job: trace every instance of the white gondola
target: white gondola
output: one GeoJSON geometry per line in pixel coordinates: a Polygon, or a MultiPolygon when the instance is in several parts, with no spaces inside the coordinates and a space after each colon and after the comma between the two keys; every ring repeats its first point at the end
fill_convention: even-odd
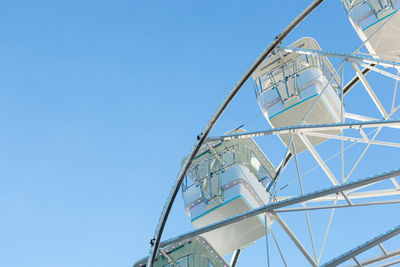
{"type": "MultiPolygon", "coordinates": [[[[270,200],[269,190],[274,184],[275,169],[271,163],[258,146],[252,139],[240,139],[211,144],[204,147],[194,161],[183,184],[183,198],[187,213],[194,227],[199,228],[267,204],[270,200]]],[[[258,216],[224,227],[203,235],[221,255],[225,255],[233,251],[246,246],[265,235],[265,223],[264,216],[258,216]]]]}
{"type": "Polygon", "coordinates": [[[371,55],[375,55],[380,58],[396,60],[400,60],[400,12],[398,12],[400,8],[400,0],[342,0],[346,11],[350,21],[360,38],[364,42],[366,47],[371,55]]]}
{"type": "MultiPolygon", "coordinates": [[[[302,124],[335,123],[341,121],[341,101],[337,91],[340,84],[340,80],[334,69],[329,61],[325,56],[289,53],[279,50],[274,55],[268,58],[259,66],[252,76],[254,80],[254,86],[257,97],[258,103],[265,117],[274,128],[296,125],[300,124],[313,103],[324,90],[324,92],[302,124]]],[[[294,47],[321,50],[318,44],[313,38],[304,37],[289,46],[294,47]]],[[[296,152],[304,151],[306,148],[299,138],[295,136],[296,152]]],[[[310,142],[315,146],[327,139],[318,137],[309,137],[310,142]]],[[[290,139],[290,134],[282,134],[280,137],[286,146],[290,139]]],[[[338,134],[338,131],[327,131],[326,133],[338,134]]]]}
{"type": "MultiPolygon", "coordinates": [[[[228,267],[229,265],[221,255],[219,255],[208,241],[200,236],[197,236],[192,238],[188,238],[179,242],[174,243],[160,250],[155,260],[154,267],[228,267]]],[[[146,267],[147,256],[134,264],[133,267],[146,267]]]]}

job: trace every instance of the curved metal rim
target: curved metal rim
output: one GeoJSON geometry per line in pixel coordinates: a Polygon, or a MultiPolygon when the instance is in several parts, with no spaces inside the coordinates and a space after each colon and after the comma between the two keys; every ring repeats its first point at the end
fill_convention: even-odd
{"type": "Polygon", "coordinates": [[[158,250],[161,238],[166,222],[174,201],[184,178],[192,162],[212,129],[229,104],[252,74],[267,56],[269,56],[274,50],[287,36],[293,30],[316,8],[325,0],[316,0],[311,4],[297,17],[278,35],[275,38],[256,60],[241,78],[222,103],[209,121],[204,130],[198,137],[198,139],[180,171],[163,209],[155,232],[154,237],[151,241],[152,246],[149,255],[147,266],[152,267],[158,250]]]}

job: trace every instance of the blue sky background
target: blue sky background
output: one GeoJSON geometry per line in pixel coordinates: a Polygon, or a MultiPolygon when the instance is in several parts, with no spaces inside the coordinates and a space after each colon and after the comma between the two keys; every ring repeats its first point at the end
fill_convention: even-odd
{"type": "MultiPolygon", "coordinates": [[[[130,266],[137,260],[146,255],[161,209],[180,167],[181,160],[189,151],[210,117],[235,83],[272,39],[312,1],[102,1],[15,1],[2,2],[0,10],[0,122],[2,129],[0,136],[0,266],[14,267],[81,266],[130,266]]],[[[360,43],[345,15],[339,0],[328,0],[314,13],[287,39],[286,44],[306,35],[316,37],[321,47],[331,51],[352,52],[360,43]]],[[[212,133],[220,134],[236,127],[260,113],[250,81],[245,86],[212,133]]],[[[183,210],[180,193],[164,236],[169,237],[192,228],[183,210]]],[[[262,239],[240,258],[244,266],[256,266],[255,262],[265,261],[265,244],[262,239]]],[[[261,116],[247,128],[260,129],[269,127],[261,116]]],[[[278,154],[270,156],[276,166],[280,161],[278,154]]],[[[282,145],[275,150],[284,151],[282,145]]],[[[338,243],[334,247],[340,251],[338,243]]]]}

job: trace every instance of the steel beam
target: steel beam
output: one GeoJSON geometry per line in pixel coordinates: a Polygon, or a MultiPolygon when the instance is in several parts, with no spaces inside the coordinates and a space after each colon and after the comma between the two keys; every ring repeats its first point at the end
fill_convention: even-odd
{"type": "Polygon", "coordinates": [[[284,160],[282,161],[281,162],[277,168],[276,173],[274,179],[275,181],[279,176],[280,174],[284,169],[290,161],[293,155],[290,151],[286,156],[284,160]]]}
{"type": "Polygon", "coordinates": [[[270,229],[271,233],[277,248],[280,255],[283,263],[285,267],[287,267],[287,264],[281,249],[275,236],[275,235],[273,231],[271,227],[270,229]]]}
{"type": "Polygon", "coordinates": [[[379,248],[382,250],[383,254],[387,255],[388,254],[386,250],[383,246],[382,244],[378,244],[379,248]]]}
{"type": "Polygon", "coordinates": [[[394,74],[383,70],[370,65],[365,64],[361,63],[359,64],[365,68],[367,68],[383,75],[396,80],[400,81],[400,76],[394,74]]]}
{"type": "Polygon", "coordinates": [[[358,267],[362,267],[362,266],[358,260],[357,261],[356,257],[351,258],[355,261],[358,267]]]}
{"type": "Polygon", "coordinates": [[[370,85],[364,76],[361,71],[355,63],[351,63],[351,65],[355,71],[361,82],[364,86],[366,90],[377,107],[381,114],[385,119],[389,119],[390,117],[384,108],[382,104],[378,98],[370,85]]]}
{"type": "Polygon", "coordinates": [[[222,141],[226,141],[230,140],[251,138],[270,135],[283,134],[300,133],[310,131],[326,131],[331,130],[354,129],[368,128],[381,127],[400,127],[400,119],[394,119],[392,120],[382,120],[364,121],[358,122],[338,123],[322,124],[300,125],[285,127],[275,128],[261,131],[249,132],[230,134],[219,136],[211,137],[207,138],[206,142],[222,141]]]}
{"type": "MultiPolygon", "coordinates": [[[[384,260],[400,255],[400,249],[390,252],[385,253],[387,254],[380,255],[376,257],[368,259],[360,263],[365,266],[377,263],[384,260]]],[[[354,267],[356,265],[354,265],[350,267],[354,267]]]]}
{"type": "Polygon", "coordinates": [[[328,134],[324,133],[312,132],[304,132],[303,135],[311,136],[324,137],[322,138],[341,140],[354,142],[371,144],[385,146],[396,147],[400,147],[400,143],[396,143],[383,141],[372,140],[368,139],[364,136],[364,138],[359,138],[347,136],[337,135],[328,134]]]}
{"type": "MultiPolygon", "coordinates": [[[[376,121],[380,119],[373,118],[366,116],[358,114],[348,113],[346,112],[344,116],[345,116],[345,118],[361,121],[365,122],[376,121]]],[[[396,124],[392,124],[394,125],[385,125],[385,127],[400,129],[400,126],[396,124]]]]}
{"type": "MultiPolygon", "coordinates": [[[[345,192],[347,197],[350,199],[358,199],[365,198],[380,197],[389,196],[400,195],[400,190],[392,189],[383,189],[381,190],[367,191],[361,192],[357,192],[351,193],[345,192]]],[[[324,197],[317,198],[307,201],[307,203],[314,202],[334,201],[336,199],[340,200],[344,200],[343,196],[322,196],[324,197]]],[[[276,199],[279,201],[285,200],[294,197],[292,196],[285,196],[287,197],[282,197],[276,199]]]]}
{"type": "Polygon", "coordinates": [[[400,234],[400,225],[398,226],[393,228],[374,238],[360,245],[355,248],[344,253],[336,258],[333,259],[329,261],[322,265],[322,267],[331,267],[336,266],[356,256],[377,245],[399,234],[400,234]]]}
{"type": "Polygon", "coordinates": [[[396,189],[396,190],[400,191],[400,186],[396,179],[394,178],[391,179],[391,180],[394,185],[396,189]]]}
{"type": "Polygon", "coordinates": [[[292,240],[301,252],[306,258],[312,266],[317,266],[317,264],[301,243],[293,232],[289,227],[278,214],[272,213],[276,220],[282,228],[292,240]]]}
{"type": "Polygon", "coordinates": [[[358,114],[356,114],[345,112],[345,118],[357,120],[366,122],[380,120],[375,118],[374,118],[358,114]]]}
{"type": "MultiPolygon", "coordinates": [[[[350,80],[343,88],[343,95],[346,95],[354,86],[358,84],[359,80],[358,76],[357,75],[350,80]]],[[[365,68],[362,70],[362,74],[365,76],[367,75],[370,70],[371,69],[365,68]]],[[[375,66],[375,64],[370,64],[370,66],[375,66]]]]}
{"type": "Polygon", "coordinates": [[[207,233],[220,228],[264,213],[273,211],[277,209],[304,202],[314,199],[344,191],[392,178],[400,175],[400,169],[396,169],[388,172],[373,176],[368,177],[358,180],[351,182],[347,182],[343,184],[320,190],[281,201],[266,205],[260,207],[249,211],[215,223],[178,236],[165,241],[160,244],[163,247],[185,239],[194,237],[198,235],[207,233]]]}
{"type": "Polygon", "coordinates": [[[310,152],[320,166],[321,168],[329,178],[333,185],[337,185],[339,184],[337,180],[325,162],[321,157],[309,140],[305,135],[301,134],[298,135],[298,136],[310,152]]]}
{"type": "Polygon", "coordinates": [[[390,200],[388,201],[380,201],[361,203],[353,203],[352,205],[344,204],[334,205],[314,206],[302,207],[294,208],[278,209],[273,212],[280,213],[292,212],[307,211],[318,210],[329,209],[344,208],[357,207],[370,206],[381,205],[396,204],[400,204],[400,200],[390,200]]]}
{"type": "Polygon", "coordinates": [[[392,260],[394,261],[384,263],[378,266],[374,266],[377,267],[386,267],[395,265],[399,263],[400,263],[400,259],[396,259],[398,260],[392,260]]]}
{"type": "Polygon", "coordinates": [[[329,52],[321,50],[310,49],[290,47],[279,47],[286,52],[292,52],[300,54],[313,55],[318,55],[323,56],[340,58],[350,62],[360,62],[362,63],[380,65],[386,67],[391,67],[395,68],[399,66],[400,66],[400,62],[380,59],[369,56],[361,55],[348,54],[332,52],[329,52]]]}

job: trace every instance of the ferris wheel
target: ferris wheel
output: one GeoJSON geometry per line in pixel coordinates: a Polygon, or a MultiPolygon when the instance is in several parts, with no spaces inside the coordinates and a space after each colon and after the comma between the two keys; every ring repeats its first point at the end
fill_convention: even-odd
{"type": "Polygon", "coordinates": [[[247,71],[219,107],[197,139],[192,151],[185,159],[164,207],[153,239],[149,256],[137,262],[133,266],[240,266],[240,256],[257,240],[266,239],[266,260],[258,265],[272,266],[393,266],[400,263],[400,178],[400,94],[398,89],[400,67],[400,0],[342,0],[342,4],[350,22],[362,43],[352,54],[325,50],[318,43],[318,36],[301,38],[290,44],[285,44],[285,38],[312,12],[324,1],[316,0],[306,9],[280,34],[276,37],[247,71]],[[219,136],[208,135],[229,104],[248,79],[252,80],[258,105],[265,122],[265,127],[255,131],[246,131],[242,125],[219,136]],[[161,239],[172,205],[181,190],[186,213],[195,229],[167,240],[161,239]],[[302,261],[290,255],[294,253],[300,254],[302,261]],[[231,261],[225,259],[231,254],[231,261]]]}

